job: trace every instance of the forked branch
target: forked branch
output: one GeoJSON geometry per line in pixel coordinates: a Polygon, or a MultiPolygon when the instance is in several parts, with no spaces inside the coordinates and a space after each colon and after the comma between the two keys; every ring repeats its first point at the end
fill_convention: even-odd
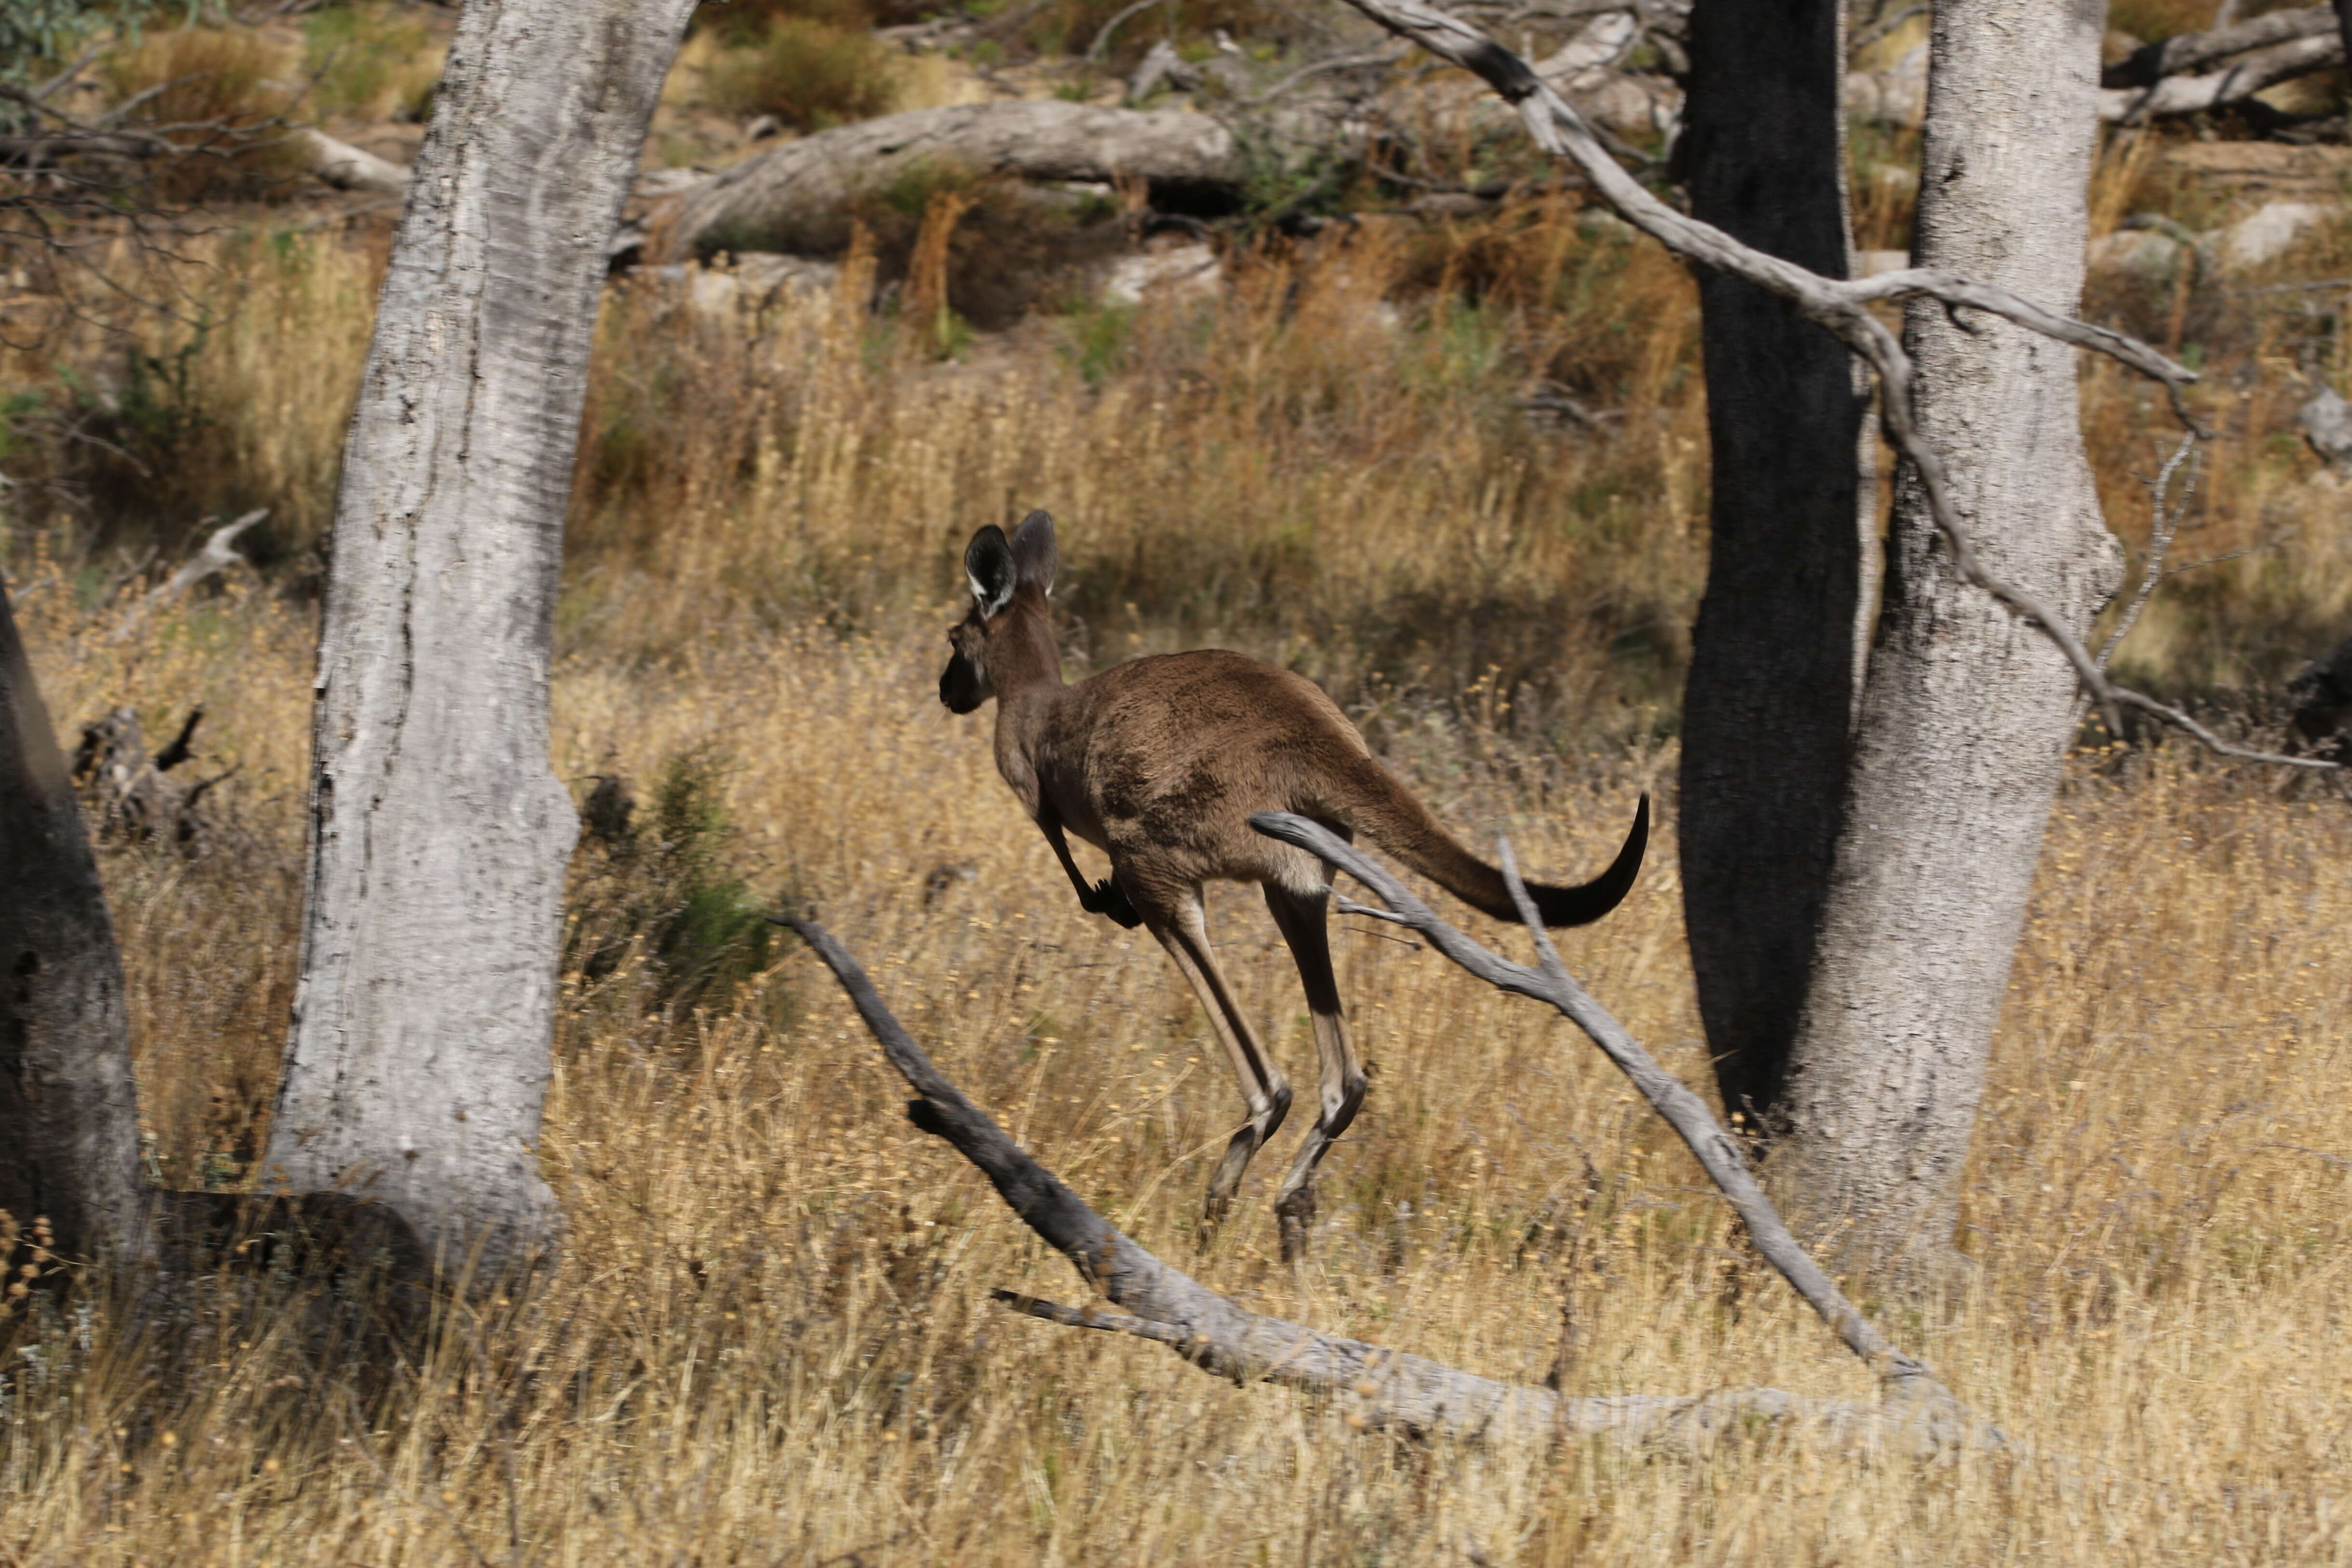
{"type": "Polygon", "coordinates": [[[948,1141],[985,1175],[1015,1214],[1119,1311],[1097,1313],[1000,1289],[993,1296],[1014,1311],[1068,1326],[1123,1333],[1169,1345],[1195,1365],[1239,1383],[1265,1380],[1351,1400],[1351,1423],[1473,1438],[1601,1436],[1694,1447],[1751,1420],[1811,1420],[1837,1441],[1885,1444],[1920,1454],[1955,1446],[2006,1446],[1999,1432],[1969,1417],[1922,1373],[1906,1380],[1906,1387],[1923,1382],[1941,1398],[1891,1401],[1883,1406],[1807,1398],[1768,1387],[1697,1396],[1570,1396],[1490,1379],[1435,1362],[1247,1311],[1166,1264],[1106,1220],[1026,1153],[948,1080],[893,1016],[857,960],[821,926],[806,917],[777,917],[802,936],[838,979],[893,1067],[919,1097],[907,1106],[914,1124],[948,1141]]]}
{"type": "Polygon", "coordinates": [[[2226,755],[2297,768],[2337,768],[2336,762],[2257,750],[2225,741],[2181,710],[2112,682],[2067,622],[2035,596],[1988,571],[1950,491],[1947,465],[1916,421],[1912,362],[1897,339],[1867,308],[1871,303],[1927,297],[1955,314],[1964,308],[1996,316],[2050,339],[2102,353],[2164,385],[2182,423],[2203,434],[2181,394],[2198,375],[2134,338],[2055,313],[2012,292],[1933,268],[1910,268],[1865,279],[1834,280],[1749,246],[1659,200],[1618,164],[1573,109],[1521,58],[1467,23],[1422,0],[1345,0],[1370,20],[1479,77],[1517,110],[1528,134],[1545,152],[1572,162],[1619,214],[1675,253],[1764,288],[1831,331],[1870,365],[1881,383],[1880,415],[1889,442],[1916,472],[1932,517],[1962,576],[2041,629],[2068,659],[2084,688],[2112,715],[2125,706],[2145,712],[2226,755]]]}
{"type": "Polygon", "coordinates": [[[1801,1248],[1756,1180],[1737,1144],[1719,1127],[1699,1096],[1665,1071],[1612,1015],[1567,972],[1550,942],[1520,877],[1507,840],[1499,842],[1502,871],[1536,945],[1540,965],[1533,968],[1505,960],[1444,920],[1386,868],[1318,823],[1290,812],[1254,814],[1250,823],[1261,833],[1305,850],[1370,888],[1389,907],[1384,911],[1341,901],[1342,912],[1371,915],[1412,928],[1467,972],[1500,989],[1549,1003],[1591,1039],[1675,1131],[1738,1215],[1758,1249],[1856,1354],[1882,1376],[1891,1391],[1949,1405],[1953,1398],[1927,1368],[1894,1346],[1801,1248]]]}

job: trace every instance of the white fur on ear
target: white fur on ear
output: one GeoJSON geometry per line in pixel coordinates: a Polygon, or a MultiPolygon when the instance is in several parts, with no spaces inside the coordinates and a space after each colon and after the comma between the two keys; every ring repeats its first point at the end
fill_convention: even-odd
{"type": "Polygon", "coordinates": [[[992,618],[1005,608],[1013,595],[1014,584],[1008,582],[1001,594],[992,598],[980,580],[968,571],[967,578],[974,599],[983,619],[992,618]]]}

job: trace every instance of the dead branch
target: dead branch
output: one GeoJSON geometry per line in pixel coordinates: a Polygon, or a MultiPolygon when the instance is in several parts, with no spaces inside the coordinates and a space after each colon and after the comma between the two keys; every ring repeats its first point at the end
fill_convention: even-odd
{"type": "Polygon", "coordinates": [[[2137,123],[2150,119],[2180,116],[2227,107],[2289,79],[2341,66],[2345,59],[2344,43],[2330,14],[2326,31],[2250,53],[2222,69],[2205,75],[2168,75],[2146,88],[2106,89],[2100,93],[2100,116],[2106,121],[2137,123]]]}
{"type": "Polygon", "coordinates": [[[232,567],[248,564],[234,547],[238,535],[267,518],[270,509],[266,507],[252,511],[214,530],[201,549],[138,601],[118,624],[110,640],[119,642],[127,637],[149,613],[170,603],[207,578],[232,567]]]}
{"type": "Polygon", "coordinates": [[[907,1107],[913,1124],[950,1143],[986,1176],[1017,1217],[1064,1256],[1119,1312],[1094,1312],[1000,1290],[994,1297],[1018,1312],[1067,1325],[1129,1334],[1168,1345],[1200,1368],[1239,1383],[1269,1382],[1349,1398],[1351,1423],[1473,1438],[1607,1435],[1627,1442],[1660,1441],[1691,1448],[1749,1420],[1817,1422],[1837,1440],[1885,1444],[1924,1455],[1958,1445],[2006,1447],[2000,1434],[1964,1415],[1948,1397],[1894,1400],[1881,1406],[1806,1398],[1766,1387],[1697,1396],[1569,1396],[1488,1379],[1451,1366],[1246,1311],[1161,1261],[1101,1217],[1020,1147],[945,1077],[892,1015],[857,960],[814,920],[772,916],[798,933],[839,980],[891,1064],[919,1097],[907,1107]]]}
{"type": "Polygon", "coordinates": [[[1717,1124],[1699,1096],[1665,1071],[1612,1015],[1567,974],[1520,880],[1507,840],[1498,841],[1502,869],[1537,946],[1540,967],[1530,968],[1507,961],[1445,922],[1387,869],[1318,824],[1289,812],[1254,814],[1251,823],[1261,833],[1307,851],[1370,888],[1390,907],[1384,912],[1342,900],[1340,910],[1390,920],[1419,933],[1461,967],[1497,988],[1549,1003],[1588,1035],[1675,1130],[1701,1166],[1738,1213],[1758,1249],[1852,1350],[1895,1390],[1949,1402],[1951,1396],[1924,1365],[1894,1347],[1803,1249],[1756,1181],[1736,1143],[1717,1124]]]}
{"type": "Polygon", "coordinates": [[[2132,706],[2184,731],[2219,753],[2291,767],[2334,768],[2337,764],[2234,746],[2175,707],[2110,682],[2072,627],[2034,596],[1992,575],[1978,559],[1972,536],[1951,496],[1945,460],[1916,426],[1910,360],[1895,336],[1867,308],[1872,302],[1931,298],[1949,310],[1978,309],[2062,342],[2103,353],[2165,385],[2182,423],[2203,434],[2180,395],[2197,374],[2135,339],[2058,314],[2010,291],[1934,268],[1911,268],[1857,280],[1834,280],[1743,245],[1720,230],[1683,214],[1654,196],[1612,158],[1577,112],[1523,60],[1467,23],[1421,0],[1346,0],[1359,13],[1479,77],[1517,110],[1529,137],[1547,153],[1573,162],[1618,214],[1675,253],[1767,289],[1836,335],[1872,367],[1881,384],[1880,414],[1888,440],[1916,474],[1934,521],[1963,577],[2040,628],[2065,655],[2085,689],[2105,707],[2132,706]]]}
{"type": "Polygon", "coordinates": [[[2284,43],[2320,37],[2339,31],[2339,22],[2331,5],[2317,5],[2296,10],[2274,12],[2248,21],[2200,33],[2183,34],[2142,47],[2102,72],[2102,87],[2111,89],[2151,88],[2167,77],[2187,76],[2204,71],[2228,58],[2284,43]]]}

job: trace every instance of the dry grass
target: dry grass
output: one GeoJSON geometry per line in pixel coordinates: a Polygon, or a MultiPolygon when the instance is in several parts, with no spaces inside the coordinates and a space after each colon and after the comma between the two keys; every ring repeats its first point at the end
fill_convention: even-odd
{"type": "MultiPolygon", "coordinates": [[[[18,1329],[0,1423],[0,1548],[20,1563],[393,1564],[488,1562],[1307,1562],[2114,1563],[2337,1562],[2352,1379],[2323,1354],[2348,1305],[2343,971],[2351,830],[2339,805],[2284,802],[2173,758],[2080,768],[2063,801],[2005,1019],[1969,1184],[1964,1239],[1983,1268],[1968,1297],[1889,1325],[2042,1459],[1888,1469],[1762,1437],[1699,1462],[1590,1448],[1491,1451],[1353,1434],[1339,1406],[1208,1380],[1160,1351],[1003,1316],[984,1297],[1001,1284],[1075,1300],[1081,1291],[954,1155],[903,1124],[899,1089],[825,977],[798,951],[692,1009],[670,1007],[644,949],[567,985],[543,1156],[572,1227],[558,1276],[513,1322],[446,1324],[435,1354],[374,1391],[302,1361],[286,1316],[219,1305],[204,1364],[165,1378],[96,1328],[18,1329]]],[[[557,672],[560,770],[653,779],[670,758],[718,752],[732,868],[761,896],[813,899],[944,1065],[1067,1179],[1150,1243],[1256,1305],[1512,1378],[1539,1379],[1553,1361],[1564,1299],[1580,1324],[1574,1389],[1682,1391],[1754,1383],[1866,1397],[1866,1378],[1739,1249],[1692,1168],[1570,1030],[1368,928],[1339,937],[1342,981],[1378,1078],[1360,1128],[1331,1158],[1315,1263],[1294,1278],[1272,1263],[1271,1154],[1229,1236],[1195,1264],[1185,1239],[1206,1163],[1237,1111],[1195,1009],[1148,943],[1085,916],[992,769],[983,724],[943,717],[931,693],[939,604],[847,636],[733,621],[665,662],[575,655],[557,672]]],[[[290,971],[308,626],[268,599],[234,597],[116,645],[45,592],[26,605],[36,658],[60,715],[127,695],[156,721],[197,699],[214,703],[213,760],[247,763],[238,810],[255,846],[231,865],[108,856],[133,985],[141,1082],[162,1171],[226,1176],[268,1090],[290,971]]],[[[1465,831],[1505,822],[1536,867],[1574,871],[1603,857],[1638,788],[1672,761],[1558,763],[1425,712],[1391,752],[1465,831]]],[[[1686,1079],[1703,1079],[1669,852],[1622,913],[1570,945],[1569,960],[1686,1079]]],[[[1295,1071],[1312,1052],[1294,978],[1255,901],[1230,894],[1213,911],[1237,983],[1295,1071]]]]}
{"type": "MultiPolygon", "coordinates": [[[[1082,1294],[969,1169],[901,1120],[902,1091],[806,955],[743,944],[745,908],[812,900],[947,1068],[1077,1188],[1170,1257],[1257,1306],[1513,1378],[1540,1379],[1575,1315],[1574,1390],[1693,1391],[1755,1383],[1864,1398],[1867,1379],[1746,1255],[1685,1158],[1569,1030],[1370,928],[1339,937],[1343,987],[1377,1077],[1363,1119],[1330,1160],[1315,1262],[1294,1278],[1274,1264],[1271,1151],[1218,1249],[1196,1261],[1186,1240],[1207,1161],[1239,1111],[1193,1005],[1146,941],[1085,916],[991,767],[984,725],[944,717],[932,692],[962,538],[1041,503],[1062,517],[1071,668],[1214,641],[1305,667],[1341,694],[1381,749],[1465,832],[1505,822],[1535,869],[1578,873],[1612,848],[1635,790],[1672,778],[1671,704],[1703,558],[1702,419],[1688,281],[1656,252],[1592,230],[1556,199],[1477,224],[1241,250],[1222,296],[1043,315],[943,364],[921,329],[842,296],[753,308],[644,277],[612,293],[589,411],[556,674],[559,772],[638,781],[641,848],[583,851],[543,1160],[572,1226],[556,1277],[509,1319],[446,1322],[429,1356],[376,1385],[303,1355],[298,1315],[223,1283],[185,1364],[157,1364],[95,1319],[9,1324],[0,1416],[0,1563],[232,1567],[485,1563],[2241,1563],[2340,1561],[2352,1379],[2325,1354],[2347,1312],[2347,821],[2340,802],[2295,800],[2175,754],[2081,760],[2060,805],[1980,1122],[1961,1239],[1982,1270],[1959,1300],[1894,1311],[1888,1327],[2038,1458],[1867,1467],[1762,1434],[1703,1461],[1610,1449],[1486,1450],[1351,1433],[1340,1406],[1208,1380],[1154,1348],[1003,1316],[990,1287],[1082,1294]],[[1616,416],[1602,437],[1533,427],[1514,398],[1542,379],[1616,416]],[[692,786],[656,813],[658,779],[692,786]]],[[[255,1182],[294,967],[312,607],[298,569],[321,532],[381,244],[225,239],[191,286],[220,302],[200,346],[152,328],[140,350],[179,378],[148,392],[94,351],[78,393],[19,359],[5,379],[58,401],[16,424],[82,418],[142,465],[27,436],[10,452],[13,587],[59,724],[132,702],[154,734],[203,701],[205,768],[230,766],[239,849],[200,863],[110,849],[105,869],[125,947],[151,1168],[174,1186],[255,1182]],[[116,643],[99,600],[127,526],[273,504],[275,584],[243,580],[116,643]]],[[[2174,584],[2126,653],[2136,674],[2204,689],[2265,679],[2347,612],[2339,497],[2285,430],[2304,376],[2343,370],[2242,302],[2183,328],[2210,349],[2206,406],[2225,426],[2180,561],[2257,549],[2174,584]]],[[[1569,960],[1688,1082],[1705,1080],[1667,832],[1633,901],[1568,946],[1569,960]]],[[[2142,388],[2093,366],[2085,420],[2117,528],[2138,538],[2160,417],[2142,388]]],[[[1312,1059],[1295,978],[1255,901],[1228,894],[1213,911],[1239,988],[1295,1073],[1312,1059]]]]}
{"type": "Polygon", "coordinates": [[[246,27],[190,26],[149,33],[136,46],[118,51],[105,62],[106,84],[117,103],[139,100],[131,122],[153,127],[184,151],[157,170],[151,180],[153,200],[169,204],[232,199],[284,199],[308,164],[299,151],[286,144],[281,131],[301,93],[285,79],[294,75],[294,54],[283,38],[246,27]]]}

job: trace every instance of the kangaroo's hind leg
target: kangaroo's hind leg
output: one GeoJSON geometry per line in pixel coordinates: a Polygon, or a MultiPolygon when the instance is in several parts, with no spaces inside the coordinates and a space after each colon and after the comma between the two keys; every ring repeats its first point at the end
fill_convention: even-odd
{"type": "Polygon", "coordinates": [[[1315,1168],[1329,1146],[1353,1121],[1367,1089],[1367,1078],[1356,1056],[1343,1019],[1327,938],[1328,887],[1305,894],[1270,881],[1263,885],[1267,905],[1296,960],[1309,1007],[1319,1061],[1318,1118],[1301,1144],[1276,1201],[1284,1261],[1295,1261],[1304,1254],[1316,1213],[1315,1168]]]}
{"type": "Polygon", "coordinates": [[[1129,894],[1146,925],[1165,948],[1195,993],[1228,1057],[1248,1105],[1248,1119],[1233,1135],[1208,1184],[1200,1238],[1204,1244],[1223,1218],[1253,1155],[1276,1131],[1286,1115],[1293,1093],[1241,1010],[1210,946],[1199,887],[1166,889],[1146,883],[1129,894]]]}

